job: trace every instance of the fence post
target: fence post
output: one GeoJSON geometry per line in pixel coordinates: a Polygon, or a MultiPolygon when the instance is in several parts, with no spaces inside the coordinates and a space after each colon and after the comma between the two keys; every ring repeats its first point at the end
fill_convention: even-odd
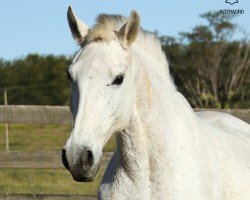
{"type": "MultiPolygon", "coordinates": [[[[9,151],[9,129],[8,124],[5,124],[5,137],[6,151],[9,151]]],[[[4,93],[4,105],[7,106],[8,105],[7,94],[7,90],[5,87],[3,91],[4,93]]]]}

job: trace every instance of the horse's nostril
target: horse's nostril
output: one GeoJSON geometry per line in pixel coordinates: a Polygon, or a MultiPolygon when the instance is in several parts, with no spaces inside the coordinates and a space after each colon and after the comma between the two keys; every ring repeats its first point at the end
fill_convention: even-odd
{"type": "Polygon", "coordinates": [[[94,160],[92,152],[89,150],[87,150],[88,154],[87,158],[88,162],[91,166],[94,164],[94,160]]]}
{"type": "Polygon", "coordinates": [[[94,157],[92,151],[88,149],[85,149],[83,152],[82,162],[83,166],[82,166],[84,170],[90,170],[94,163],[94,157]]]}
{"type": "Polygon", "coordinates": [[[66,157],[66,150],[64,149],[62,149],[62,156],[61,154],[63,164],[66,169],[69,170],[69,164],[66,157]]]}

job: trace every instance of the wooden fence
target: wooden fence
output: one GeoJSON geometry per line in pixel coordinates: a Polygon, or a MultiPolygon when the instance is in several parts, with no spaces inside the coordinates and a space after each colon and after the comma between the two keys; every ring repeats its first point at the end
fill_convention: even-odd
{"type": "MultiPolygon", "coordinates": [[[[4,151],[0,151],[0,168],[4,169],[9,168],[9,169],[13,168],[17,168],[42,169],[57,169],[64,168],[64,167],[61,160],[61,156],[60,152],[31,152],[11,151],[8,152],[4,151]]],[[[105,169],[113,153],[111,152],[105,152],[102,157],[101,164],[101,165],[105,169]]]]}
{"type": "Polygon", "coordinates": [[[54,195],[46,194],[0,194],[0,200],[96,200],[96,196],[82,195],[70,195],[58,194],[54,195]]]}
{"type": "MultiPolygon", "coordinates": [[[[56,124],[71,124],[71,115],[68,107],[64,106],[0,106],[0,124],[37,124],[41,125],[56,124]]],[[[63,168],[60,156],[60,152],[31,152],[9,151],[0,151],[0,169],[7,168],[27,168],[44,169],[48,169],[63,168]]],[[[41,199],[45,200],[58,199],[86,199],[88,200],[96,198],[94,196],[72,195],[24,195],[16,195],[0,194],[0,200],[18,200],[41,199]]],[[[245,110],[236,109],[214,110],[215,111],[225,112],[231,114],[242,119],[250,124],[250,109],[243,109],[245,110]]],[[[101,165],[105,168],[112,155],[112,152],[105,152],[103,156],[101,165]]],[[[193,109],[196,111],[206,110],[204,109],[193,109]]]]}
{"type": "MultiPolygon", "coordinates": [[[[65,106],[0,106],[0,124],[6,124],[4,123],[11,124],[38,124],[42,125],[51,124],[70,124],[71,122],[71,115],[69,111],[69,108],[65,106]]],[[[211,109],[214,111],[218,111],[222,112],[229,113],[244,120],[249,123],[250,123],[250,109],[225,109],[221,110],[217,109],[211,109]]],[[[208,109],[193,109],[196,111],[206,110],[208,109]]]]}
{"type": "MultiPolygon", "coordinates": [[[[64,106],[0,106],[0,124],[38,124],[42,125],[51,124],[71,124],[71,115],[68,107],[64,106]]],[[[14,152],[12,151],[8,152],[0,151],[0,168],[63,168],[59,152],[33,152],[35,153],[28,152],[14,152]]],[[[242,119],[249,123],[250,123],[250,109],[243,109],[245,110],[238,109],[233,109],[217,110],[213,110],[218,111],[229,113],[242,119]]],[[[113,153],[104,153],[102,161],[103,166],[106,166],[112,154],[113,153]]],[[[206,109],[195,109],[195,111],[200,111],[206,109]]]]}
{"type": "Polygon", "coordinates": [[[6,123],[9,124],[37,124],[41,125],[52,124],[70,124],[71,122],[71,117],[70,112],[68,107],[64,106],[17,106],[11,105],[13,106],[0,106],[0,124],[6,123]]]}
{"type": "MultiPolygon", "coordinates": [[[[41,125],[52,124],[71,124],[71,115],[68,107],[64,106],[0,106],[0,124],[37,124],[41,125]]],[[[35,153],[27,152],[14,152],[12,151],[8,152],[0,151],[0,168],[63,168],[59,152],[33,152],[35,153]]],[[[245,110],[237,109],[231,109],[219,110],[213,109],[217,111],[229,113],[242,119],[249,123],[250,123],[250,109],[243,109],[245,110]]],[[[112,154],[113,153],[104,153],[102,161],[103,166],[106,166],[112,154]]],[[[195,109],[195,111],[200,111],[206,109],[195,109]]]]}

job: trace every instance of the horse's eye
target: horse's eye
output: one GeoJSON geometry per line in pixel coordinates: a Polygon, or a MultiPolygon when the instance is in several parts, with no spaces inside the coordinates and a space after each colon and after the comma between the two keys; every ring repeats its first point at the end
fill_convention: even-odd
{"type": "Polygon", "coordinates": [[[118,75],[114,80],[112,83],[112,85],[121,85],[123,83],[124,75],[118,75]]]}

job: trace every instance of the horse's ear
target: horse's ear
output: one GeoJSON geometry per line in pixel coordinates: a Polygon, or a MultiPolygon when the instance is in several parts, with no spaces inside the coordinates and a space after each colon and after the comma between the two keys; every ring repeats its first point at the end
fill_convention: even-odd
{"type": "Polygon", "coordinates": [[[121,28],[118,33],[118,37],[121,39],[123,47],[126,48],[128,48],[135,40],[136,39],[140,29],[140,18],[136,11],[132,11],[127,21],[121,28]]]}
{"type": "Polygon", "coordinates": [[[75,39],[78,44],[81,44],[83,41],[85,36],[87,35],[88,31],[88,26],[75,15],[74,12],[70,6],[69,5],[67,13],[67,17],[70,29],[74,39],[75,39]]]}

